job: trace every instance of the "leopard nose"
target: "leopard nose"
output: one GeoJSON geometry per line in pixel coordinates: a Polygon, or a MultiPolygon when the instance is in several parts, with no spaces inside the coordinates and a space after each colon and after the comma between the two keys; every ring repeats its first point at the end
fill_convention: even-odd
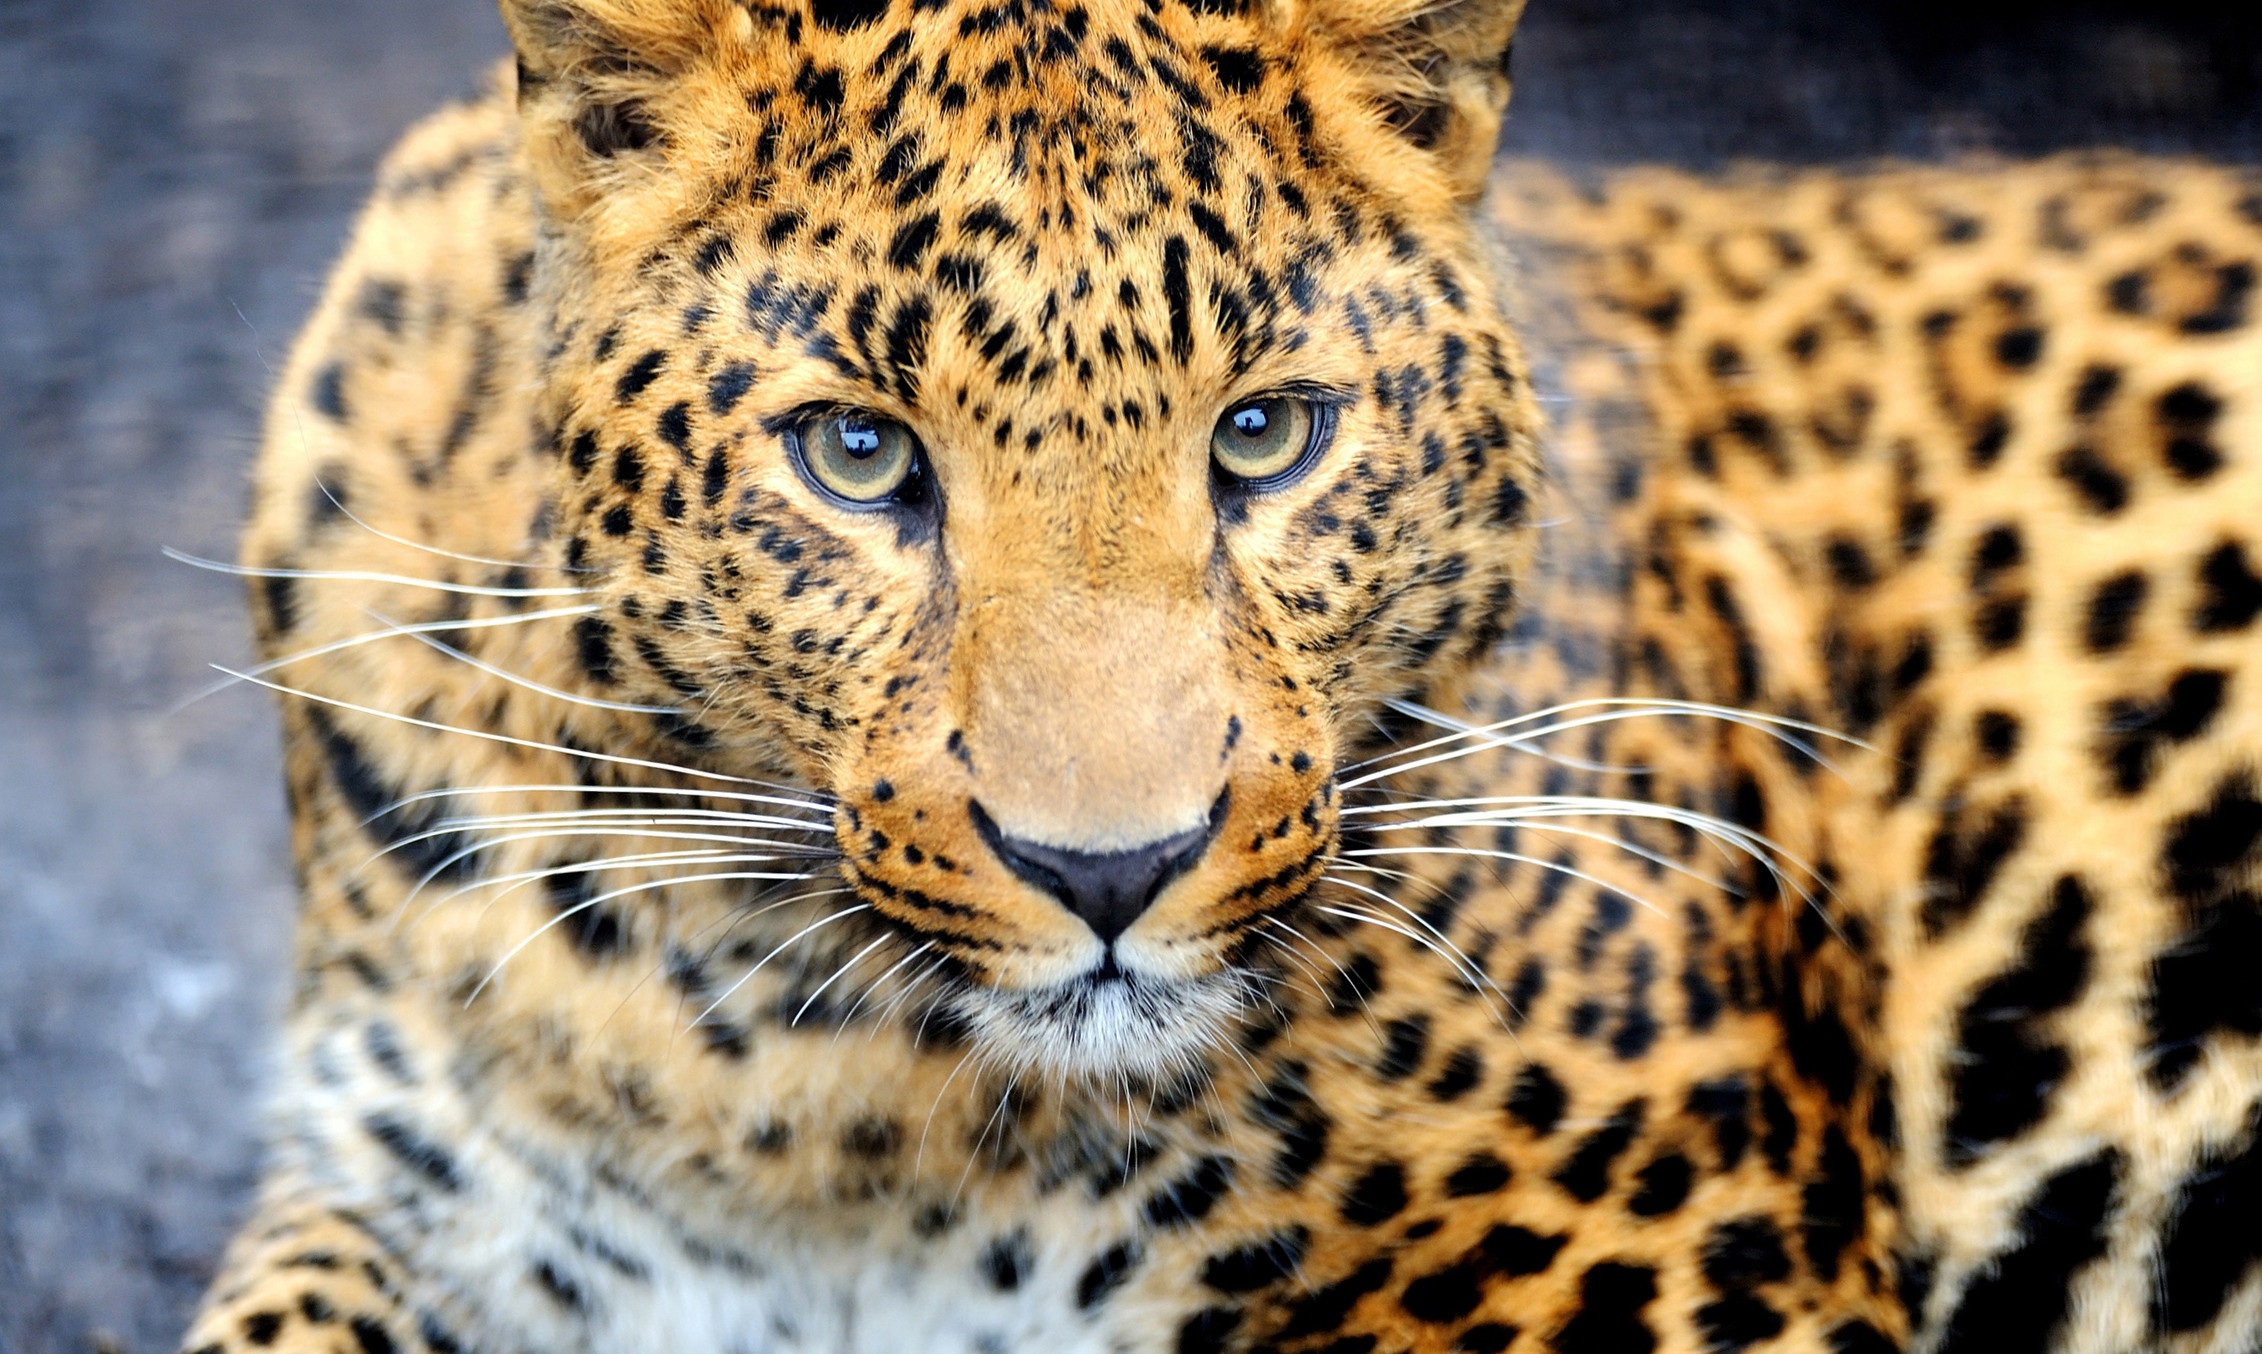
{"type": "Polygon", "coordinates": [[[1123,850],[1108,852],[1082,852],[1006,837],[978,802],[970,804],[970,813],[977,831],[995,855],[1023,881],[1055,898],[1089,925],[1103,943],[1110,946],[1146,909],[1171,881],[1191,867],[1207,849],[1215,823],[1123,850]]]}

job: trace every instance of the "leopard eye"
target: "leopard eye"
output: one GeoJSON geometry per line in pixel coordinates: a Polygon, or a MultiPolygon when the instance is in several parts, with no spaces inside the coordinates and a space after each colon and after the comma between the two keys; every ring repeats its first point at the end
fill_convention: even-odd
{"type": "Polygon", "coordinates": [[[1229,408],[1213,430],[1211,449],[1214,464],[1220,472],[1241,487],[1261,492],[1282,487],[1308,463],[1323,442],[1329,407],[1303,396],[1277,395],[1246,401],[1229,408]]]}
{"type": "Polygon", "coordinates": [[[827,411],[810,416],[797,427],[795,440],[804,474],[824,491],[854,506],[877,506],[896,498],[912,480],[919,466],[920,446],[916,437],[903,423],[874,414],[856,411],[827,411]]]}

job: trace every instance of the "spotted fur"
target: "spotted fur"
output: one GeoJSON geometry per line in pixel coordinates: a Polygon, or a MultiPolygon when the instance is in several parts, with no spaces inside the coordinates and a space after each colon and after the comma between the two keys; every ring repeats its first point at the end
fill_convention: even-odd
{"type": "Polygon", "coordinates": [[[2241,532],[2252,510],[2252,189],[2204,167],[2104,163],[1721,184],[1641,174],[1591,190],[1518,166],[1485,198],[1514,3],[506,0],[519,59],[487,99],[437,115],[399,148],[276,396],[246,552],[268,683],[281,689],[304,912],[268,1183],[185,1349],[1255,1352],[2234,1348],[2253,1328],[2255,1035],[2242,973],[2262,830],[2244,665],[2262,595],[2241,532]],[[918,431],[932,475],[916,505],[862,512],[825,497],[794,463],[799,410],[868,408],[918,431]],[[1253,495],[1211,471],[1209,429],[1237,399],[1315,391],[1339,408],[1333,444],[1300,480],[1253,495]],[[1201,848],[1111,944],[1003,843],[1103,856],[1191,832],[1201,848]],[[1539,391],[1561,408],[1541,475],[1539,391]]]}

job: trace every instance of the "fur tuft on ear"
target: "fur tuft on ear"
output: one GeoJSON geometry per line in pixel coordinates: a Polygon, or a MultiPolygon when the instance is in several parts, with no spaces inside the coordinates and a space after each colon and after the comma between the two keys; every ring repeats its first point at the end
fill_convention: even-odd
{"type": "Polygon", "coordinates": [[[1407,141],[1439,158],[1462,199],[1472,202],[1482,195],[1510,93],[1509,58],[1525,0],[1306,0],[1304,19],[1316,36],[1353,56],[1367,73],[1388,122],[1407,141]]]}
{"type": "MultiPolygon", "coordinates": [[[[617,185],[643,153],[664,150],[669,142],[665,112],[668,98],[696,68],[729,46],[743,46],[754,37],[755,15],[737,0],[501,0],[501,9],[517,53],[518,98],[533,170],[545,204],[559,218],[575,217],[599,198],[600,180],[617,185]]],[[[798,25],[798,16],[779,10],[772,17],[798,25]]]]}
{"type": "Polygon", "coordinates": [[[746,7],[728,0],[501,0],[502,13],[517,50],[521,71],[541,82],[557,78],[678,75],[748,17],[746,7]]]}

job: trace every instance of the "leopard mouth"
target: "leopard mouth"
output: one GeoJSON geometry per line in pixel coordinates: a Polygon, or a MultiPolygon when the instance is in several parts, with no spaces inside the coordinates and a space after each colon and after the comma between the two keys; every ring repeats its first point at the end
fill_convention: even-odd
{"type": "Polygon", "coordinates": [[[1083,974],[1063,982],[1032,989],[1009,990],[977,985],[962,989],[950,1003],[963,1026],[994,1059],[1014,1070],[1109,1082],[1125,1076],[1165,1081],[1197,1069],[1261,1001],[1259,984],[1252,974],[1234,965],[1194,978],[1157,978],[1121,968],[1111,956],[1083,974]]]}

